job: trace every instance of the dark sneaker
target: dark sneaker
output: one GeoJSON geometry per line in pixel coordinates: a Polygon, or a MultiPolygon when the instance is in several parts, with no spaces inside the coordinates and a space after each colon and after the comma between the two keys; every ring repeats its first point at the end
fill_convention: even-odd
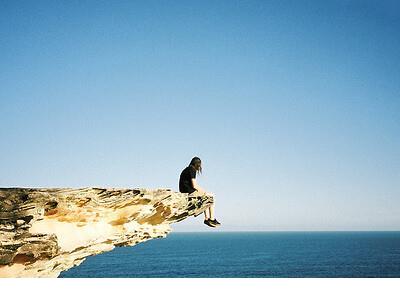
{"type": "Polygon", "coordinates": [[[205,220],[204,219],[204,224],[206,224],[208,226],[212,227],[216,227],[216,225],[212,223],[211,223],[209,219],[205,220]]]}
{"type": "Polygon", "coordinates": [[[215,219],[211,220],[210,218],[209,221],[210,223],[216,225],[214,226],[218,226],[222,224],[215,219]]]}

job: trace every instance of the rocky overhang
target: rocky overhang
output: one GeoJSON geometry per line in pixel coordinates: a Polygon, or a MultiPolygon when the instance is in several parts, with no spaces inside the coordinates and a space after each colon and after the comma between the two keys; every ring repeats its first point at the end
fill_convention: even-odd
{"type": "Polygon", "coordinates": [[[197,216],[213,203],[213,196],[190,196],[185,193],[174,192],[170,189],[162,189],[150,190],[139,188],[132,189],[91,187],[89,188],[0,188],[0,277],[57,277],[61,272],[80,264],[89,256],[113,250],[117,246],[131,246],[155,238],[165,237],[171,230],[170,224],[181,221],[190,216],[197,216]]]}

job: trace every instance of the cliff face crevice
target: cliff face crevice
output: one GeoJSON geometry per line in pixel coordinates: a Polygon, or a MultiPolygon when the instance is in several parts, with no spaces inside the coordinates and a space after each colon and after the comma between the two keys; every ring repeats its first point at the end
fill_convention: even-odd
{"type": "Polygon", "coordinates": [[[0,277],[57,277],[61,272],[80,264],[89,256],[113,250],[116,246],[131,246],[150,239],[164,237],[171,231],[170,224],[184,219],[190,216],[197,216],[213,203],[213,198],[209,196],[189,196],[185,193],[175,192],[169,189],[148,190],[144,189],[90,188],[0,188],[0,277]]]}

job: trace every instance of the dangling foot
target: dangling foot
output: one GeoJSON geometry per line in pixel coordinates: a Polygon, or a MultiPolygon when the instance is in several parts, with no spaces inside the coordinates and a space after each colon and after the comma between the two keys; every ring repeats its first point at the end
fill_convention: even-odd
{"type": "Polygon", "coordinates": [[[214,225],[216,224],[210,222],[210,219],[206,219],[205,221],[204,219],[204,224],[206,224],[206,225],[211,227],[215,227],[218,225],[214,225]]]}
{"type": "Polygon", "coordinates": [[[214,226],[219,226],[222,224],[215,219],[211,220],[212,219],[208,219],[208,220],[210,223],[216,225],[214,226]]]}

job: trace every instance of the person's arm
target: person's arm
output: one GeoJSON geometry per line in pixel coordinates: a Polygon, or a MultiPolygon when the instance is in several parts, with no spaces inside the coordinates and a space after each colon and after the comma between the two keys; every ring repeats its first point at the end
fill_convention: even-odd
{"type": "Polygon", "coordinates": [[[214,197],[214,194],[212,193],[207,192],[199,186],[194,178],[192,178],[192,183],[194,188],[201,193],[205,193],[206,195],[214,197]]]}
{"type": "Polygon", "coordinates": [[[211,193],[206,192],[203,188],[202,188],[198,185],[195,178],[196,178],[196,173],[194,169],[191,169],[190,174],[192,185],[194,189],[201,193],[203,193],[210,196],[215,196],[211,193]]]}
{"type": "Polygon", "coordinates": [[[195,178],[190,179],[192,180],[192,182],[193,188],[200,192],[206,193],[206,191],[200,187],[197,183],[195,178]]]}

